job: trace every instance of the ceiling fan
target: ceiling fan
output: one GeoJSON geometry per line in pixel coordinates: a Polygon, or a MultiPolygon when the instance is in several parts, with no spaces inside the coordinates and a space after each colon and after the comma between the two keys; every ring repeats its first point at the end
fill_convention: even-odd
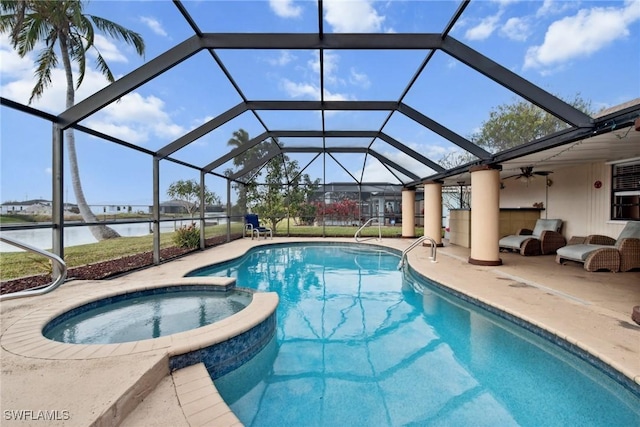
{"type": "Polygon", "coordinates": [[[547,176],[554,172],[550,171],[533,171],[533,166],[520,167],[521,173],[505,177],[504,179],[515,178],[516,180],[523,179],[528,182],[529,180],[534,179],[536,175],[541,176],[547,176]]]}

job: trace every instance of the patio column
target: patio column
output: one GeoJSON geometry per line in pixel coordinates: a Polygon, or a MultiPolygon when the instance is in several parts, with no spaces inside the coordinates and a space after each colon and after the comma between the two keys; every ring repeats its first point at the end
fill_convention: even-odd
{"type": "Polygon", "coordinates": [[[499,172],[502,166],[496,165],[481,165],[470,168],[471,178],[471,253],[468,261],[470,264],[492,266],[501,265],[502,261],[499,257],[499,203],[500,181],[499,172]]]}
{"type": "Polygon", "coordinates": [[[436,243],[436,246],[443,246],[442,241],[442,181],[435,180],[433,181],[428,181],[424,183],[424,235],[433,238],[436,243]]]}
{"type": "Polygon", "coordinates": [[[415,237],[415,187],[409,188],[402,188],[402,237],[407,238],[411,238],[415,237]]]}

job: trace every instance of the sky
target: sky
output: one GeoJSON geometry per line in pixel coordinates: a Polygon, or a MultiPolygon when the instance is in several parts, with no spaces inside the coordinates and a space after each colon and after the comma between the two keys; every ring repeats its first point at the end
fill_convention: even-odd
{"type": "MultiPolygon", "coordinates": [[[[557,1],[472,0],[449,35],[554,95],[569,101],[578,96],[590,102],[594,112],[640,97],[640,0],[606,1],[557,1]]],[[[81,122],[84,126],[113,136],[153,152],[243,101],[209,52],[202,51],[81,122]]],[[[480,128],[493,108],[519,100],[518,96],[444,53],[437,52],[402,101],[467,139],[480,128]]],[[[139,57],[131,46],[98,34],[94,43],[118,79],[195,34],[171,1],[116,1],[94,0],[85,4],[85,13],[106,18],[140,34],[146,43],[145,57],[139,57]]],[[[378,51],[328,50],[324,54],[324,98],[328,100],[398,100],[429,50],[378,51]]],[[[316,50],[219,50],[215,52],[248,100],[316,100],[320,99],[319,59],[316,50]]],[[[0,203],[38,198],[51,199],[51,125],[44,120],[4,107],[0,107],[0,203]]],[[[147,205],[152,203],[153,162],[149,156],[76,131],[77,153],[85,196],[90,204],[147,205]]],[[[326,33],[440,33],[460,4],[456,1],[370,0],[324,0],[323,27],[326,33]]],[[[185,7],[203,32],[246,32],[313,33],[318,31],[317,2],[304,0],[211,1],[183,1],[185,7]]],[[[385,124],[382,131],[436,162],[457,150],[456,146],[397,112],[385,123],[387,112],[327,112],[324,122],[328,130],[378,130],[385,124]]],[[[369,182],[399,182],[378,161],[359,154],[335,155],[344,168],[329,158],[326,164],[309,154],[291,154],[307,174],[328,182],[352,182],[351,175],[369,182]]],[[[172,155],[176,159],[202,167],[230,151],[226,141],[241,127],[253,138],[265,130],[253,114],[246,112],[172,155]]],[[[35,83],[34,74],[39,47],[22,58],[14,52],[5,34],[0,36],[0,92],[2,97],[27,105],[35,83]]],[[[320,113],[306,111],[261,111],[258,116],[271,129],[321,130],[320,113]]],[[[53,71],[51,85],[31,106],[56,115],[64,111],[65,81],[61,66],[53,71]]],[[[160,166],[161,200],[166,200],[166,188],[179,179],[199,179],[199,171],[163,160],[160,166]]],[[[434,172],[380,140],[374,141],[372,148],[423,178],[434,172]]],[[[76,93],[76,103],[105,87],[108,82],[95,68],[95,52],[90,52],[85,79],[76,93]]],[[[208,175],[206,185],[224,200],[227,192],[224,179],[208,175]]],[[[326,144],[367,146],[371,139],[329,139],[326,144]]],[[[314,146],[322,141],[281,139],[286,146],[314,146]]],[[[67,172],[64,195],[66,202],[76,203],[67,172]]],[[[219,173],[232,166],[230,162],[215,170],[219,173]]]]}

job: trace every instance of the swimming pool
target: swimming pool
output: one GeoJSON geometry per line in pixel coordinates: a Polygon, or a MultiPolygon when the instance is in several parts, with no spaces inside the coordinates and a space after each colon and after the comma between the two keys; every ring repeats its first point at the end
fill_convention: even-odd
{"type": "Polygon", "coordinates": [[[640,400],[633,390],[624,387],[595,367],[559,348],[543,338],[456,298],[418,276],[397,271],[398,255],[385,249],[361,245],[296,244],[271,246],[253,250],[240,259],[197,271],[196,275],[218,275],[236,277],[239,286],[275,291],[281,296],[277,316],[277,341],[245,365],[214,381],[222,396],[245,425],[533,425],[640,425],[640,400]]]}
{"type": "Polygon", "coordinates": [[[79,306],[51,320],[42,331],[46,338],[64,343],[83,344],[105,344],[129,342],[161,337],[205,326],[226,318],[242,310],[251,302],[252,296],[251,291],[236,290],[226,291],[210,286],[186,285],[182,286],[170,286],[125,293],[79,306]]]}

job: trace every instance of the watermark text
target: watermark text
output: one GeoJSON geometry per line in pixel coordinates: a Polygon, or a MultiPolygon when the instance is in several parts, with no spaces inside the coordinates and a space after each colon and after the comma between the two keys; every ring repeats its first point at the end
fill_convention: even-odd
{"type": "Polygon", "coordinates": [[[71,418],[69,410],[35,410],[20,409],[16,410],[3,410],[3,419],[7,421],[65,421],[71,418]]]}

